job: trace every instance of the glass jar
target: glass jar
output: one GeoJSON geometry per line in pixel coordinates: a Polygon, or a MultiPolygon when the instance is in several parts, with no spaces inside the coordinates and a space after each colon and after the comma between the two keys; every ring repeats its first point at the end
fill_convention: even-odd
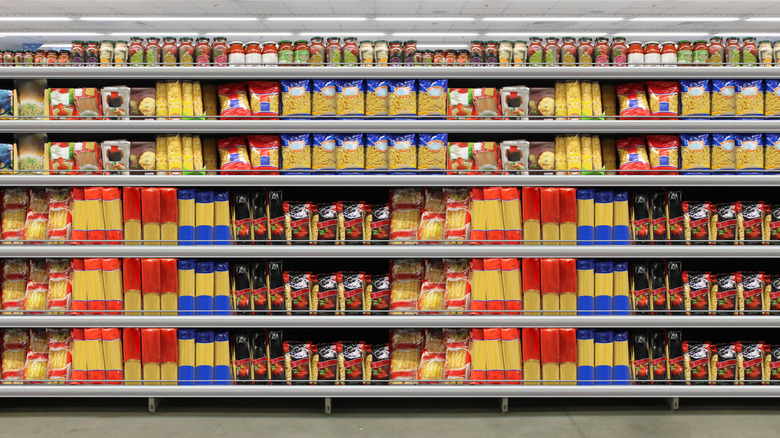
{"type": "Polygon", "coordinates": [[[245,62],[245,51],[243,43],[238,41],[230,42],[228,56],[228,66],[244,66],[245,62]]]}
{"type": "Polygon", "coordinates": [[[485,45],[485,49],[484,50],[485,54],[484,61],[486,65],[491,66],[496,66],[498,63],[498,43],[495,41],[487,41],[485,45]]]}
{"type": "Polygon", "coordinates": [[[161,61],[163,65],[168,66],[175,66],[178,61],[178,49],[175,37],[163,37],[163,44],[161,50],[161,61]]]}
{"type": "Polygon", "coordinates": [[[577,54],[578,50],[575,44],[575,37],[564,37],[563,40],[560,51],[561,51],[561,63],[565,66],[575,66],[577,62],[577,54]]]}
{"type": "MultiPolygon", "coordinates": [[[[14,52],[9,50],[5,50],[3,53],[3,64],[7,66],[9,65],[13,65],[14,63],[14,52]]],[[[68,52],[68,62],[66,63],[69,63],[70,56],[69,51],[65,50],[63,51],[68,52]]]]}
{"type": "Polygon", "coordinates": [[[675,43],[672,41],[662,42],[661,53],[661,64],[665,66],[675,66],[677,63],[677,49],[675,43]]]}
{"type": "Polygon", "coordinates": [[[423,52],[420,50],[416,50],[414,56],[414,65],[422,65],[422,56],[423,52]]]}
{"type": "Polygon", "coordinates": [[[606,37],[598,37],[594,46],[595,64],[598,66],[608,66],[610,62],[610,52],[609,39],[606,37]]]}
{"type": "MultiPolygon", "coordinates": [[[[71,52],[68,50],[61,50],[58,55],[58,62],[61,66],[65,66],[71,64],[71,52]]],[[[4,53],[4,59],[7,64],[7,59],[4,53]]],[[[13,57],[12,54],[10,60],[13,61],[13,57]]],[[[9,52],[4,52],[7,53],[11,53],[9,52]]]]}
{"type": "Polygon", "coordinates": [[[389,49],[389,61],[388,61],[390,65],[401,65],[403,62],[403,49],[402,45],[400,41],[391,41],[389,49]]]}
{"type": "Polygon", "coordinates": [[[742,54],[742,61],[743,65],[748,66],[755,66],[758,59],[758,49],[755,37],[748,37],[743,39],[742,54]]]}
{"type": "Polygon", "coordinates": [[[456,51],[457,50],[446,50],[445,55],[445,65],[450,66],[455,66],[457,63],[458,59],[458,55],[456,51]]]}
{"type": "Polygon", "coordinates": [[[374,58],[374,51],[373,42],[366,40],[360,41],[359,50],[359,60],[361,65],[366,66],[373,66],[375,61],[374,58]]]}
{"type": "Polygon", "coordinates": [[[76,65],[80,65],[84,64],[84,41],[73,41],[71,48],[71,64],[76,65]]]}
{"type": "Polygon", "coordinates": [[[559,41],[558,38],[552,37],[548,37],[545,44],[544,49],[544,65],[551,66],[556,65],[560,63],[560,47],[558,44],[559,41]]]}
{"type": "Polygon", "coordinates": [[[14,63],[16,66],[20,66],[25,64],[25,56],[23,51],[15,51],[14,54],[14,63]]]}
{"type": "Polygon", "coordinates": [[[772,44],[769,40],[764,40],[759,43],[758,48],[758,58],[760,61],[760,65],[764,66],[768,66],[773,64],[773,53],[772,44]]]}
{"type": "Polygon", "coordinates": [[[708,60],[709,64],[716,65],[720,65],[724,63],[725,55],[725,46],[723,45],[722,38],[718,37],[711,37],[709,44],[709,55],[708,60]]]}
{"type": "Polygon", "coordinates": [[[182,37],[179,41],[179,64],[186,66],[192,66],[194,63],[194,59],[195,47],[193,43],[193,38],[189,37],[182,37]]]}
{"type": "Polygon", "coordinates": [[[98,65],[99,61],[99,45],[97,41],[88,41],[85,48],[85,61],[86,65],[98,65]]]}
{"type": "Polygon", "coordinates": [[[544,65],[544,49],[541,37],[530,37],[528,47],[528,63],[532,66],[539,66],[544,65]]]}
{"type": "Polygon", "coordinates": [[[197,37],[194,53],[194,58],[196,66],[208,66],[211,61],[211,44],[209,38],[203,37],[197,37]]]}
{"type": "Polygon", "coordinates": [[[379,40],[374,43],[374,60],[376,65],[383,66],[387,66],[389,57],[389,49],[387,41],[383,40],[379,40]]]}
{"type": "Polygon", "coordinates": [[[330,65],[340,65],[342,61],[342,54],[341,49],[340,38],[336,37],[331,37],[327,39],[326,53],[327,55],[327,63],[330,65]]]}
{"type": "Polygon", "coordinates": [[[111,66],[113,62],[113,42],[108,40],[104,40],[100,42],[99,51],[100,66],[111,66]]]}
{"type": "Polygon", "coordinates": [[[262,62],[262,50],[258,41],[251,41],[246,44],[245,51],[245,63],[248,65],[260,65],[262,62]]]}
{"type": "Polygon", "coordinates": [[[309,63],[315,65],[323,65],[326,60],[326,51],[323,37],[316,36],[311,38],[309,46],[309,50],[310,54],[309,59],[309,63]]]}
{"type": "Polygon", "coordinates": [[[156,65],[160,63],[161,53],[161,49],[160,42],[159,38],[153,37],[148,37],[145,49],[145,61],[146,65],[156,65]]]}
{"type": "Polygon", "coordinates": [[[214,37],[211,49],[212,61],[214,65],[219,66],[228,66],[228,61],[229,49],[226,37],[214,37]]]}
{"type": "Polygon", "coordinates": [[[279,61],[277,45],[276,42],[268,41],[263,43],[261,55],[261,61],[264,66],[269,67],[276,67],[279,61]]]}
{"type": "Polygon", "coordinates": [[[693,64],[700,65],[708,63],[709,51],[706,40],[696,40],[693,44],[693,64]]]}
{"type": "Polygon", "coordinates": [[[46,54],[46,59],[45,63],[49,66],[57,66],[58,64],[58,52],[53,50],[51,51],[47,51],[46,54]]]}
{"type": "Polygon", "coordinates": [[[434,63],[434,54],[432,50],[424,50],[422,53],[422,65],[427,66],[432,66],[434,63]]]}
{"type": "Polygon", "coordinates": [[[128,49],[129,61],[130,65],[134,66],[138,66],[142,65],[145,61],[145,50],[142,38],[138,37],[131,37],[130,44],[128,49]]]}
{"type": "Polygon", "coordinates": [[[618,66],[627,66],[628,47],[626,44],[626,39],[623,37],[614,37],[612,43],[610,50],[611,54],[610,58],[611,58],[613,65],[618,66]]]}
{"type": "Polygon", "coordinates": [[[519,40],[514,42],[512,54],[512,61],[514,66],[519,66],[525,64],[526,62],[528,52],[528,48],[527,41],[519,40]]]}
{"type": "Polygon", "coordinates": [[[433,64],[436,65],[444,65],[445,63],[445,59],[444,50],[439,49],[441,50],[435,50],[433,56],[433,64]]]}
{"type": "Polygon", "coordinates": [[[512,57],[512,49],[513,47],[510,41],[505,40],[499,42],[498,49],[498,64],[504,66],[510,65],[512,57]]]}
{"type": "Polygon", "coordinates": [[[692,64],[693,60],[693,47],[691,42],[686,40],[682,40],[678,42],[677,53],[677,65],[688,65],[692,64]]]}
{"type": "Polygon", "coordinates": [[[45,52],[42,50],[37,50],[33,52],[32,52],[31,56],[32,60],[31,64],[34,65],[41,65],[45,63],[45,52]]]}
{"type": "Polygon", "coordinates": [[[359,50],[356,37],[344,37],[344,43],[342,49],[342,60],[345,65],[350,66],[357,66],[359,59],[359,50]]]}
{"type": "Polygon", "coordinates": [[[293,64],[294,58],[294,49],[292,41],[288,40],[283,40],[279,42],[278,53],[278,64],[282,65],[286,65],[293,64]]]}
{"type": "Polygon", "coordinates": [[[737,66],[741,64],[741,46],[738,37],[729,37],[726,39],[725,52],[725,59],[727,64],[733,66],[737,66]]]}
{"type": "Polygon", "coordinates": [[[417,49],[417,40],[409,40],[404,42],[403,51],[403,63],[408,66],[414,66],[414,56],[417,49]]]}
{"type": "Polygon", "coordinates": [[[579,65],[584,66],[593,66],[593,59],[594,47],[591,38],[587,37],[583,37],[579,39],[579,43],[577,49],[577,57],[579,65]]]}
{"type": "Polygon", "coordinates": [[[471,42],[470,51],[471,65],[480,65],[484,63],[484,51],[483,42],[475,40],[471,42]]]}
{"type": "Polygon", "coordinates": [[[457,65],[460,66],[464,66],[469,65],[470,57],[469,51],[464,49],[465,50],[460,50],[458,51],[457,60],[457,65]]]}
{"type": "Polygon", "coordinates": [[[660,65],[661,61],[661,53],[659,43],[654,41],[651,41],[644,44],[644,62],[645,66],[660,65]]]}
{"type": "Polygon", "coordinates": [[[773,44],[773,48],[775,63],[775,65],[780,65],[780,41],[775,41],[773,44]]]}
{"type": "Polygon", "coordinates": [[[128,58],[128,45],[127,41],[116,41],[114,44],[114,64],[123,66],[127,64],[128,58]]]}

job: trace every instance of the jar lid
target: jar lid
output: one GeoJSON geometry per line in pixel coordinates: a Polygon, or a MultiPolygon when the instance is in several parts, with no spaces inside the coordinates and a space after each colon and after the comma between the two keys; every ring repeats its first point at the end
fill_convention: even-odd
{"type": "Polygon", "coordinates": [[[323,37],[319,36],[313,36],[312,35],[311,40],[320,39],[318,40],[323,40],[323,37]]]}
{"type": "Polygon", "coordinates": [[[646,45],[653,44],[657,45],[660,44],[656,41],[649,41],[644,44],[646,45]]]}
{"type": "Polygon", "coordinates": [[[691,42],[692,41],[686,40],[680,40],[678,44],[690,44],[691,42]]]}
{"type": "Polygon", "coordinates": [[[306,40],[296,40],[295,43],[296,45],[301,44],[308,44],[308,41],[306,40]]]}
{"type": "Polygon", "coordinates": [[[292,41],[290,40],[281,40],[279,44],[292,44],[292,41]]]}
{"type": "Polygon", "coordinates": [[[527,44],[527,41],[523,40],[518,40],[514,42],[516,43],[514,44],[520,43],[527,44]]]}
{"type": "Polygon", "coordinates": [[[629,42],[629,45],[633,45],[636,44],[640,45],[643,44],[639,41],[633,41],[629,42]]]}
{"type": "Polygon", "coordinates": [[[500,44],[512,44],[512,42],[508,40],[502,40],[501,39],[500,44]]]}
{"type": "Polygon", "coordinates": [[[371,44],[373,43],[369,40],[364,40],[360,41],[360,43],[361,45],[366,44],[371,44]]]}
{"type": "Polygon", "coordinates": [[[113,44],[113,41],[111,40],[101,40],[101,44],[105,43],[112,44],[113,44]]]}
{"type": "Polygon", "coordinates": [[[697,40],[693,42],[695,43],[693,44],[705,44],[708,42],[705,40],[697,40]]]}
{"type": "Polygon", "coordinates": [[[666,41],[661,43],[662,45],[675,44],[675,42],[673,41],[666,41]]]}
{"type": "Polygon", "coordinates": [[[253,44],[257,45],[261,44],[257,41],[250,41],[246,43],[248,45],[253,44]]]}
{"type": "Polygon", "coordinates": [[[273,41],[266,41],[261,44],[263,45],[265,45],[263,46],[270,44],[276,45],[277,43],[273,41]]]}
{"type": "Polygon", "coordinates": [[[123,40],[119,40],[114,43],[119,43],[127,45],[128,43],[128,42],[123,40]]]}
{"type": "Polygon", "coordinates": [[[59,51],[60,54],[70,54],[70,50],[64,49],[59,51]]]}
{"type": "Polygon", "coordinates": [[[243,42],[239,41],[233,41],[228,44],[232,45],[230,46],[238,44],[243,46],[243,42]]]}

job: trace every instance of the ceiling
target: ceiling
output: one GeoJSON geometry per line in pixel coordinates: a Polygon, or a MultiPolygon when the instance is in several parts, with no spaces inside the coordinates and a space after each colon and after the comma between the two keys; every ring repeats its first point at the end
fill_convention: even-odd
{"type": "Polygon", "coordinates": [[[64,43],[74,39],[126,39],[130,36],[224,34],[235,40],[272,40],[297,38],[302,33],[341,36],[355,35],[362,39],[418,39],[421,43],[454,45],[465,44],[472,39],[506,39],[552,35],[592,36],[604,34],[626,34],[629,39],[694,39],[713,34],[753,35],[762,39],[780,39],[780,21],[744,21],[751,17],[780,17],[777,0],[543,0],[395,0],[381,1],[359,0],[35,0],[4,1],[0,13],[0,47],[14,49],[30,43],[64,43]],[[738,21],[693,21],[686,19],[660,22],[632,21],[632,17],[733,17],[738,21]],[[175,18],[168,21],[150,21],[145,17],[232,17],[257,18],[257,21],[189,21],[175,18]],[[483,20],[492,17],[541,17],[537,20],[513,22],[483,20]],[[320,21],[270,21],[267,17],[321,17],[320,21]],[[68,21],[14,21],[29,16],[72,18],[68,21]],[[80,18],[89,17],[134,17],[128,21],[87,21],[80,18]],[[376,21],[376,17],[394,17],[398,16],[424,18],[420,21],[376,21]],[[621,17],[621,21],[585,21],[595,17],[621,17]],[[440,17],[472,17],[471,21],[446,21],[440,17]],[[547,21],[544,17],[583,17],[565,21],[547,21]],[[341,17],[366,18],[361,21],[347,21],[341,17]],[[93,35],[65,35],[69,32],[85,32],[93,35]]]}

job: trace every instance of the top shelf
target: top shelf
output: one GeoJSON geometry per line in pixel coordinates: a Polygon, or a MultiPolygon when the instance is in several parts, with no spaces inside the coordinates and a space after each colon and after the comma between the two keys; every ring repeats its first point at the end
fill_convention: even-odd
{"type": "Polygon", "coordinates": [[[316,66],[264,67],[190,67],[35,67],[25,66],[21,67],[0,67],[0,79],[18,79],[35,78],[58,79],[277,79],[376,79],[399,78],[424,79],[617,79],[625,80],[656,79],[780,79],[780,67],[711,67],[707,66],[678,67],[674,66],[658,67],[535,67],[451,67],[441,66],[419,67],[346,67],[316,66]]]}

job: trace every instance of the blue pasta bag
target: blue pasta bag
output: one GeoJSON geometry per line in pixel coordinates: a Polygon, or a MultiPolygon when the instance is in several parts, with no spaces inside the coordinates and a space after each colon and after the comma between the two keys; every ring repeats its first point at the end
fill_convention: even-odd
{"type": "Polygon", "coordinates": [[[734,80],[729,79],[725,80],[712,80],[712,103],[711,114],[714,116],[736,116],[736,92],[734,80]]]}
{"type": "Polygon", "coordinates": [[[735,136],[736,150],[736,169],[739,173],[760,174],[763,172],[744,172],[754,170],[764,170],[764,151],[763,134],[738,134],[735,136]]]}
{"type": "Polygon", "coordinates": [[[736,103],[736,116],[764,116],[764,88],[763,80],[758,79],[756,80],[739,80],[735,81],[736,103]]]}
{"type": "Polygon", "coordinates": [[[768,133],[765,136],[765,155],[764,166],[765,170],[780,170],[780,134],[768,133]]]}
{"type": "Polygon", "coordinates": [[[313,170],[336,170],[336,138],[335,134],[322,133],[316,133],[312,135],[311,162],[311,166],[313,170]]]}
{"type": "Polygon", "coordinates": [[[712,134],[712,140],[711,169],[720,171],[727,170],[736,170],[736,164],[735,141],[734,134],[712,134]]]}
{"type": "Polygon", "coordinates": [[[365,154],[363,134],[338,134],[336,137],[336,166],[337,170],[365,170],[365,154]]]}
{"type": "Polygon", "coordinates": [[[282,102],[282,116],[312,116],[311,80],[281,80],[282,102]]]}
{"type": "Polygon", "coordinates": [[[8,117],[13,116],[13,90],[3,89],[0,92],[0,117],[8,117]]]}
{"type": "Polygon", "coordinates": [[[415,134],[394,134],[388,136],[388,158],[390,170],[400,170],[417,169],[417,140],[415,134]]]}
{"type": "Polygon", "coordinates": [[[780,80],[770,79],[765,79],[764,96],[765,116],[780,116],[780,80]]]}
{"type": "Polygon", "coordinates": [[[13,144],[5,143],[0,143],[0,171],[6,171],[13,170],[13,144]]]}
{"type": "MultiPolygon", "coordinates": [[[[281,134],[282,166],[282,170],[311,170],[311,143],[310,134],[281,134]]],[[[308,172],[293,173],[287,172],[289,174],[308,174],[308,172]]]]}
{"type": "Polygon", "coordinates": [[[698,117],[711,115],[710,94],[710,80],[680,80],[681,94],[681,115],[685,117],[690,116],[698,117]]]}
{"type": "Polygon", "coordinates": [[[447,134],[418,134],[418,147],[417,168],[420,170],[438,170],[442,171],[446,170],[447,162],[447,134]]]}
{"type": "Polygon", "coordinates": [[[336,89],[337,93],[336,100],[336,112],[338,116],[353,115],[365,115],[364,94],[364,80],[340,80],[336,82],[336,89]]]}
{"type": "Polygon", "coordinates": [[[680,134],[681,156],[681,174],[705,174],[710,172],[702,172],[711,170],[710,159],[710,134],[680,134]]]}
{"type": "Polygon", "coordinates": [[[388,81],[383,79],[366,79],[365,110],[365,114],[368,116],[386,116],[389,114],[388,103],[388,81]]]}
{"type": "Polygon", "coordinates": [[[445,78],[440,80],[418,80],[418,106],[417,114],[421,116],[446,116],[447,106],[447,96],[448,82],[445,78]]]}
{"type": "Polygon", "coordinates": [[[334,80],[322,79],[314,79],[312,82],[312,116],[336,116],[336,83],[334,80]]]}
{"type": "Polygon", "coordinates": [[[398,116],[417,115],[417,89],[415,80],[410,79],[408,80],[396,80],[388,81],[388,104],[390,116],[398,116]]]}
{"type": "MultiPolygon", "coordinates": [[[[386,170],[389,168],[388,135],[384,134],[370,133],[366,134],[365,149],[365,168],[368,170],[386,170]]],[[[383,172],[371,172],[374,173],[385,173],[383,172]]]]}

